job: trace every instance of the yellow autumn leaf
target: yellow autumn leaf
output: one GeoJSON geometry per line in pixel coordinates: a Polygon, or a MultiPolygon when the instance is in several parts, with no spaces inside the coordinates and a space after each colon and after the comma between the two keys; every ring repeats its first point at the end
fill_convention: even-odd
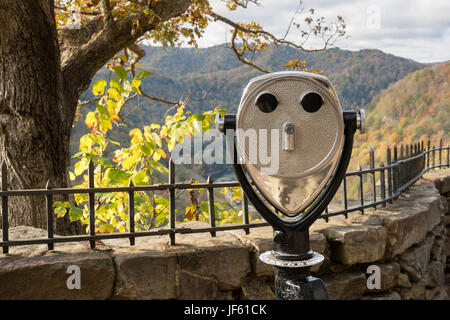
{"type": "Polygon", "coordinates": [[[173,149],[176,143],[176,140],[174,139],[172,139],[168,141],[168,150],[170,153],[173,149]]]}
{"type": "Polygon", "coordinates": [[[188,220],[192,221],[194,217],[195,212],[196,210],[195,211],[195,206],[193,205],[186,207],[185,215],[188,220]]]}
{"type": "Polygon", "coordinates": [[[159,153],[162,158],[166,159],[167,155],[166,157],[166,154],[163,149],[157,149],[157,153],[159,153]]]}
{"type": "Polygon", "coordinates": [[[110,233],[114,232],[114,226],[111,224],[102,224],[101,226],[100,224],[99,231],[101,233],[110,233]]]}
{"type": "Polygon", "coordinates": [[[88,127],[89,128],[93,128],[97,126],[97,121],[96,116],[94,112],[90,112],[86,115],[86,119],[85,122],[88,127]]]}
{"type": "Polygon", "coordinates": [[[130,137],[134,137],[136,135],[142,135],[142,133],[140,129],[139,128],[135,128],[131,130],[130,129],[129,135],[130,137]]]}
{"type": "Polygon", "coordinates": [[[154,161],[159,161],[161,159],[161,155],[157,152],[154,152],[152,157],[154,161]]]}

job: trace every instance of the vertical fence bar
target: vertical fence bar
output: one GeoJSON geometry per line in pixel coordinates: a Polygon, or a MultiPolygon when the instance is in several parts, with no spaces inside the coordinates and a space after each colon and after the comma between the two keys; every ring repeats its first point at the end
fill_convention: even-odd
{"type": "MultiPolygon", "coordinates": [[[[53,195],[49,193],[49,194],[46,195],[47,218],[47,229],[48,239],[53,239],[54,235],[53,216],[53,195]]],[[[46,186],[47,191],[52,189],[52,185],[50,180],[48,180],[46,186]]],[[[54,244],[52,243],[48,243],[48,250],[54,250],[54,244]]]]}
{"type": "MultiPolygon", "coordinates": [[[[175,215],[175,186],[174,188],[175,180],[175,167],[172,159],[170,159],[169,162],[169,184],[171,185],[169,191],[169,228],[174,231],[175,229],[176,216],[175,215]]],[[[175,245],[175,232],[172,232],[168,235],[170,235],[170,243],[171,245],[175,245]]]]}
{"type": "MultiPolygon", "coordinates": [[[[248,200],[244,192],[241,187],[242,201],[242,206],[244,223],[245,225],[249,225],[250,221],[248,206],[248,200]]],[[[245,228],[245,233],[248,234],[250,233],[250,229],[249,228],[245,228]]]]}
{"type": "MultiPolygon", "coordinates": [[[[405,157],[403,153],[402,154],[403,146],[402,144],[401,146],[399,155],[398,160],[402,160],[410,156],[412,150],[411,150],[409,145],[407,144],[406,143],[407,154],[405,157]]],[[[402,170],[402,166],[399,166],[398,175],[398,184],[397,186],[401,185],[402,182],[404,178],[403,173],[404,175],[404,171],[402,170]]]]}
{"type": "MultiPolygon", "coordinates": [[[[3,196],[1,197],[2,203],[2,240],[5,242],[9,240],[9,233],[8,210],[8,198],[7,196],[3,196]]],[[[3,160],[1,166],[1,190],[3,191],[7,191],[7,169],[6,162],[7,161],[3,160]]],[[[9,247],[4,245],[3,249],[3,253],[5,254],[9,253],[9,247]]]]}
{"type": "MultiPolygon", "coordinates": [[[[376,175],[374,170],[371,174],[372,178],[373,194],[373,201],[375,204],[377,200],[376,189],[376,175]]],[[[375,169],[375,157],[374,150],[375,149],[371,148],[369,153],[370,157],[370,169],[373,170],[375,169]]],[[[375,210],[376,209],[376,205],[374,205],[375,210]]]]}
{"type": "MultiPolygon", "coordinates": [[[[382,203],[382,207],[386,207],[386,186],[385,175],[385,171],[386,170],[382,169],[380,171],[380,183],[381,195],[382,203]]],[[[384,167],[384,163],[383,162],[379,165],[382,167],[384,167]]]]}
{"type": "Polygon", "coordinates": [[[130,179],[129,185],[130,189],[128,193],[128,210],[129,228],[130,238],[129,236],[130,246],[134,246],[135,244],[135,235],[134,237],[135,229],[135,201],[134,188],[133,190],[134,185],[132,181],[130,179]]]}
{"type": "Polygon", "coordinates": [[[443,145],[443,141],[441,137],[439,147],[439,166],[441,169],[442,165],[442,155],[443,145]]]}
{"type": "Polygon", "coordinates": [[[430,166],[430,140],[428,140],[427,147],[427,165],[426,165],[428,169],[430,166]]]}
{"type": "MultiPolygon", "coordinates": [[[[209,215],[210,225],[213,229],[216,226],[215,221],[216,223],[215,216],[215,208],[214,201],[215,203],[214,196],[214,188],[212,187],[213,181],[210,175],[207,180],[207,183],[212,186],[207,188],[208,200],[208,207],[209,215]]],[[[211,231],[210,233],[212,237],[216,237],[216,231],[211,231]]]]}
{"type": "Polygon", "coordinates": [[[343,182],[343,201],[345,213],[344,214],[346,219],[348,218],[348,214],[347,211],[348,207],[347,194],[347,190],[346,175],[344,175],[343,182]]]}
{"type": "MultiPolygon", "coordinates": [[[[398,166],[396,166],[393,169],[393,195],[396,195],[398,188],[398,166]]],[[[396,165],[397,165],[398,161],[397,145],[394,145],[394,149],[393,164],[396,165]]]]}
{"type": "MultiPolygon", "coordinates": [[[[91,236],[95,236],[95,194],[94,190],[90,190],[92,191],[89,191],[88,201],[89,211],[89,233],[91,236]]],[[[91,189],[95,188],[94,187],[94,164],[92,160],[92,158],[89,162],[88,169],[88,187],[91,189]]],[[[90,247],[91,249],[95,249],[95,239],[91,240],[90,241],[90,247]]]]}
{"type": "Polygon", "coordinates": [[[364,199],[363,182],[363,174],[361,173],[362,169],[360,165],[358,165],[358,171],[360,171],[359,176],[358,174],[359,178],[358,180],[359,186],[360,200],[361,210],[361,214],[364,214],[364,207],[363,209],[364,203],[364,199]]]}
{"type": "Polygon", "coordinates": [[[449,167],[450,169],[450,148],[448,144],[447,146],[447,167],[449,167]]]}
{"type": "Polygon", "coordinates": [[[421,162],[422,169],[423,171],[426,167],[426,155],[424,147],[424,143],[425,142],[421,141],[421,153],[422,155],[421,159],[422,163],[421,162]]]}
{"type": "MultiPolygon", "coordinates": [[[[388,191],[389,203],[392,203],[392,169],[390,168],[389,167],[387,171],[388,177],[387,176],[388,184],[388,191]]],[[[391,161],[391,150],[389,145],[387,149],[386,158],[387,166],[389,166],[392,164],[391,161]]]]}
{"type": "Polygon", "coordinates": [[[436,148],[434,145],[432,148],[432,166],[434,169],[435,165],[435,157],[436,159],[435,154],[436,148]]]}

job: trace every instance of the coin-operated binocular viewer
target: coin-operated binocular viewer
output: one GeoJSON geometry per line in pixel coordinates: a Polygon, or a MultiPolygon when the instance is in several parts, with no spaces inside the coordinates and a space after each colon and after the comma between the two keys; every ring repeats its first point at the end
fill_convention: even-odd
{"type": "Polygon", "coordinates": [[[311,251],[309,245],[309,228],[325,209],[332,199],[339,187],[347,169],[352,151],[354,133],[358,129],[363,133],[365,124],[364,111],[343,111],[333,87],[327,78],[315,74],[291,71],[273,73],[257,77],[251,80],[245,89],[236,115],[228,115],[216,117],[216,127],[225,134],[232,153],[234,171],[247,197],[263,218],[271,224],[274,230],[274,250],[260,254],[260,260],[275,267],[275,287],[277,299],[328,299],[328,295],[321,280],[310,275],[310,267],[322,262],[324,258],[321,254],[311,251]],[[271,161],[269,167],[267,159],[269,152],[271,161]]]}

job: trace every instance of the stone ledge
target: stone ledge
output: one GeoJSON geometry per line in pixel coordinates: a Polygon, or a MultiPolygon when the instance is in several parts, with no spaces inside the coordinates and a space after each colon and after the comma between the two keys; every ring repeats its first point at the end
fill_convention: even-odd
{"type": "Polygon", "coordinates": [[[111,258],[105,253],[92,251],[92,252],[65,253],[57,252],[50,252],[43,256],[37,257],[24,258],[15,256],[9,256],[0,257],[0,297],[3,299],[24,299],[28,300],[51,299],[108,299],[111,295],[113,288],[115,273],[111,258]],[[80,268],[81,278],[81,289],[76,289],[68,290],[67,281],[70,275],[67,272],[67,268],[71,265],[75,265],[80,268]]]}
{"type": "Polygon", "coordinates": [[[431,181],[434,183],[440,194],[446,194],[450,192],[450,180],[449,169],[440,169],[436,170],[432,170],[427,172],[423,177],[423,179],[431,181]]]}
{"type": "MultiPolygon", "coordinates": [[[[47,245],[35,245],[11,247],[9,255],[0,255],[0,296],[5,299],[228,299],[239,297],[245,299],[273,299],[273,268],[259,261],[259,254],[272,249],[272,227],[253,228],[248,236],[243,230],[217,232],[217,237],[211,237],[209,233],[195,234],[176,234],[177,246],[169,246],[169,236],[136,237],[136,246],[130,248],[128,239],[105,240],[97,243],[97,250],[90,250],[88,242],[55,244],[55,251],[47,252],[47,245]],[[82,290],[68,290],[66,284],[68,276],[67,267],[72,264],[80,266],[82,275],[82,290]]],[[[342,216],[330,218],[329,224],[319,219],[310,229],[310,248],[325,255],[326,259],[322,266],[314,268],[313,272],[319,271],[332,299],[398,299],[442,299],[446,297],[442,292],[443,270],[445,266],[449,248],[445,225],[442,201],[448,199],[440,196],[433,180],[427,174],[427,180],[420,181],[392,205],[376,210],[366,210],[365,215],[352,212],[347,220],[342,216]],[[382,281],[381,292],[367,291],[365,267],[371,263],[381,267],[382,281]]],[[[46,230],[27,227],[19,227],[10,229],[10,239],[33,239],[46,237],[46,230]]],[[[180,228],[197,228],[210,227],[204,221],[176,225],[180,228]]],[[[443,170],[450,176],[450,170],[443,170]]]]}

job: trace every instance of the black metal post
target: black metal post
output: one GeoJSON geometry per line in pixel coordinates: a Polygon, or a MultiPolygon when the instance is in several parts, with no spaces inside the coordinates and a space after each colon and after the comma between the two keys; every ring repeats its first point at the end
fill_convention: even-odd
{"type": "MultiPolygon", "coordinates": [[[[176,215],[175,214],[175,189],[173,185],[175,184],[175,167],[172,159],[170,159],[169,162],[169,183],[171,186],[169,190],[169,226],[170,230],[175,230],[176,215]]],[[[170,243],[171,245],[175,245],[175,232],[171,232],[169,236],[170,238],[170,243]]]]}
{"type": "Polygon", "coordinates": [[[329,296],[321,279],[311,276],[310,271],[311,267],[323,261],[323,255],[310,251],[309,240],[309,229],[305,230],[274,230],[274,250],[261,255],[261,260],[273,266],[275,271],[275,292],[277,300],[328,300],[329,296]]]}
{"type": "MultiPolygon", "coordinates": [[[[214,202],[215,204],[214,195],[214,189],[212,186],[207,188],[208,198],[208,211],[210,223],[210,225],[213,229],[215,226],[215,207],[214,202]]],[[[207,180],[207,183],[212,185],[214,183],[210,175],[207,180]]],[[[217,236],[215,231],[211,231],[211,236],[213,237],[217,236]]]]}
{"type": "MultiPolygon", "coordinates": [[[[1,197],[2,209],[2,238],[3,242],[7,242],[9,239],[9,233],[8,210],[8,198],[7,196],[3,196],[1,197]]],[[[6,162],[7,161],[3,160],[1,166],[1,190],[3,191],[7,191],[7,167],[6,162]]],[[[3,246],[3,253],[5,254],[9,253],[9,247],[7,246],[3,246]]]]}
{"type": "Polygon", "coordinates": [[[134,246],[135,244],[135,239],[134,235],[135,231],[135,209],[134,196],[134,192],[132,189],[133,185],[134,186],[132,181],[130,181],[129,184],[130,190],[128,194],[128,211],[129,227],[130,239],[129,237],[130,245],[130,246],[134,246]]]}
{"type": "MultiPolygon", "coordinates": [[[[89,219],[89,232],[90,236],[95,236],[95,195],[94,191],[91,190],[88,194],[89,219]]],[[[92,158],[89,162],[88,169],[88,185],[89,189],[93,189],[95,187],[94,180],[94,164],[92,160],[92,158]]],[[[91,249],[95,249],[95,240],[90,240],[90,247],[91,249]]]]}
{"type": "MultiPolygon", "coordinates": [[[[54,235],[53,216],[53,195],[49,193],[46,197],[47,215],[47,231],[48,239],[53,239],[54,235]]],[[[46,190],[51,190],[52,188],[51,182],[52,181],[48,180],[46,186],[46,190]]],[[[48,250],[54,250],[54,244],[49,242],[48,246],[48,250]]]]}

